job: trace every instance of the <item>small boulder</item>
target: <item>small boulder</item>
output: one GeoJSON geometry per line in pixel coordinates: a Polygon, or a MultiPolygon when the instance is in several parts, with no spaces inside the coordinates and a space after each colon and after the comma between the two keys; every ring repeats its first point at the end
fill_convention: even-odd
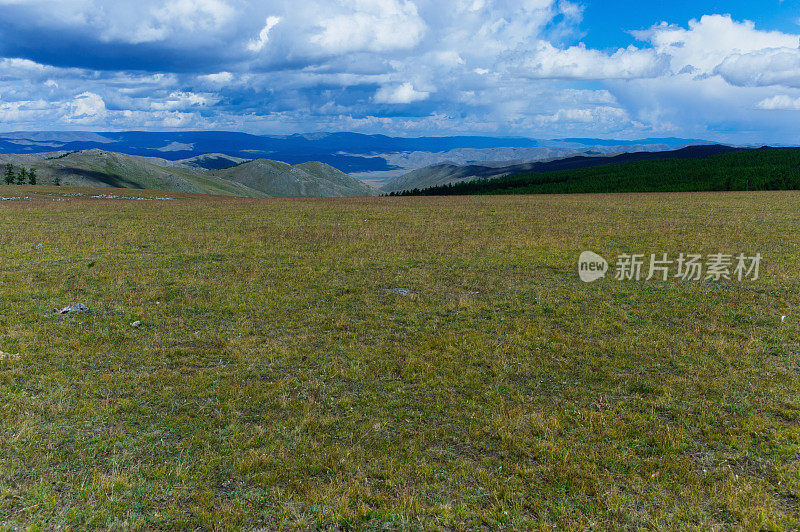
{"type": "Polygon", "coordinates": [[[18,352],[17,354],[7,353],[0,351],[0,360],[18,360],[20,359],[20,355],[18,352]]]}
{"type": "Polygon", "coordinates": [[[390,289],[386,289],[387,292],[396,294],[404,296],[408,296],[412,295],[413,291],[411,289],[405,288],[392,288],[390,289]]]}
{"type": "Polygon", "coordinates": [[[57,309],[53,312],[60,314],[67,314],[77,312],[88,312],[89,308],[85,304],[81,303],[76,303],[78,304],[73,304],[65,307],[61,309],[57,309]]]}

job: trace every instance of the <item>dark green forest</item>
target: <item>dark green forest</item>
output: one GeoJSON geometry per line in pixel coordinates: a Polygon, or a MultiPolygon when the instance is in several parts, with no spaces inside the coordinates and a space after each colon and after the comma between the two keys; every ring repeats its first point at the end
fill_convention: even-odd
{"type": "Polygon", "coordinates": [[[455,184],[401,192],[392,195],[463,195],[486,194],[549,194],[716,191],[777,190],[800,190],[800,148],[761,148],[757,149],[745,149],[705,158],[689,159],[664,159],[617,164],[572,170],[544,172],[531,172],[490,179],[479,179],[455,184]]]}

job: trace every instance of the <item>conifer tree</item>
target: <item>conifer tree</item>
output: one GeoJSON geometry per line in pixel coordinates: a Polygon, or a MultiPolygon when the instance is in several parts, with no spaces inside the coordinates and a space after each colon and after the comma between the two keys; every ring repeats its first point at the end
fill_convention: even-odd
{"type": "Polygon", "coordinates": [[[10,185],[14,183],[14,169],[13,165],[9,163],[5,167],[4,178],[6,185],[10,185]]]}

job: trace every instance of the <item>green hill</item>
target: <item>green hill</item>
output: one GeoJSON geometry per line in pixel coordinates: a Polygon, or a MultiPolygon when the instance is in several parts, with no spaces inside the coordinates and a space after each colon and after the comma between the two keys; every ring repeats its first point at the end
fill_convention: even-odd
{"type": "Polygon", "coordinates": [[[262,159],[248,162],[215,154],[179,161],[136,156],[93,149],[73,152],[58,152],[30,155],[0,155],[0,164],[12,163],[16,168],[35,169],[40,184],[59,184],[83,187],[108,187],[159,190],[249,197],[364,196],[376,195],[376,191],[360,181],[326,164],[313,162],[292,166],[284,163],[262,159]],[[202,166],[226,166],[219,169],[209,169],[202,166]]]}
{"type": "Polygon", "coordinates": [[[296,197],[319,196],[323,197],[350,196],[368,196],[375,195],[376,191],[362,182],[326,164],[315,162],[305,163],[293,166],[285,163],[263,159],[258,159],[232,167],[215,171],[214,175],[233,183],[237,183],[272,197],[296,197]]]}
{"type": "Polygon", "coordinates": [[[263,197],[264,194],[241,185],[224,180],[204,170],[187,167],[163,159],[140,157],[94,149],[69,153],[55,154],[43,154],[37,158],[32,157],[18,158],[11,156],[4,156],[2,162],[8,162],[30,169],[35,168],[40,183],[49,184],[57,181],[65,185],[97,187],[110,187],[140,189],[147,189],[253,197],[263,197]]]}

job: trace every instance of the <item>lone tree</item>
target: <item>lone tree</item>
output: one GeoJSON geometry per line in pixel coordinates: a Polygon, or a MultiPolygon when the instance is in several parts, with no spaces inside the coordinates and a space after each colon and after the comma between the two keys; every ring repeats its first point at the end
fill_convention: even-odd
{"type": "Polygon", "coordinates": [[[27,179],[27,170],[23,167],[24,168],[20,168],[16,181],[18,185],[22,185],[26,183],[27,179]]]}
{"type": "Polygon", "coordinates": [[[14,169],[13,165],[9,163],[5,167],[4,178],[6,185],[10,185],[14,183],[14,169]]]}
{"type": "Polygon", "coordinates": [[[28,181],[30,185],[36,185],[37,183],[37,177],[36,173],[35,168],[31,168],[28,172],[28,181]]]}

